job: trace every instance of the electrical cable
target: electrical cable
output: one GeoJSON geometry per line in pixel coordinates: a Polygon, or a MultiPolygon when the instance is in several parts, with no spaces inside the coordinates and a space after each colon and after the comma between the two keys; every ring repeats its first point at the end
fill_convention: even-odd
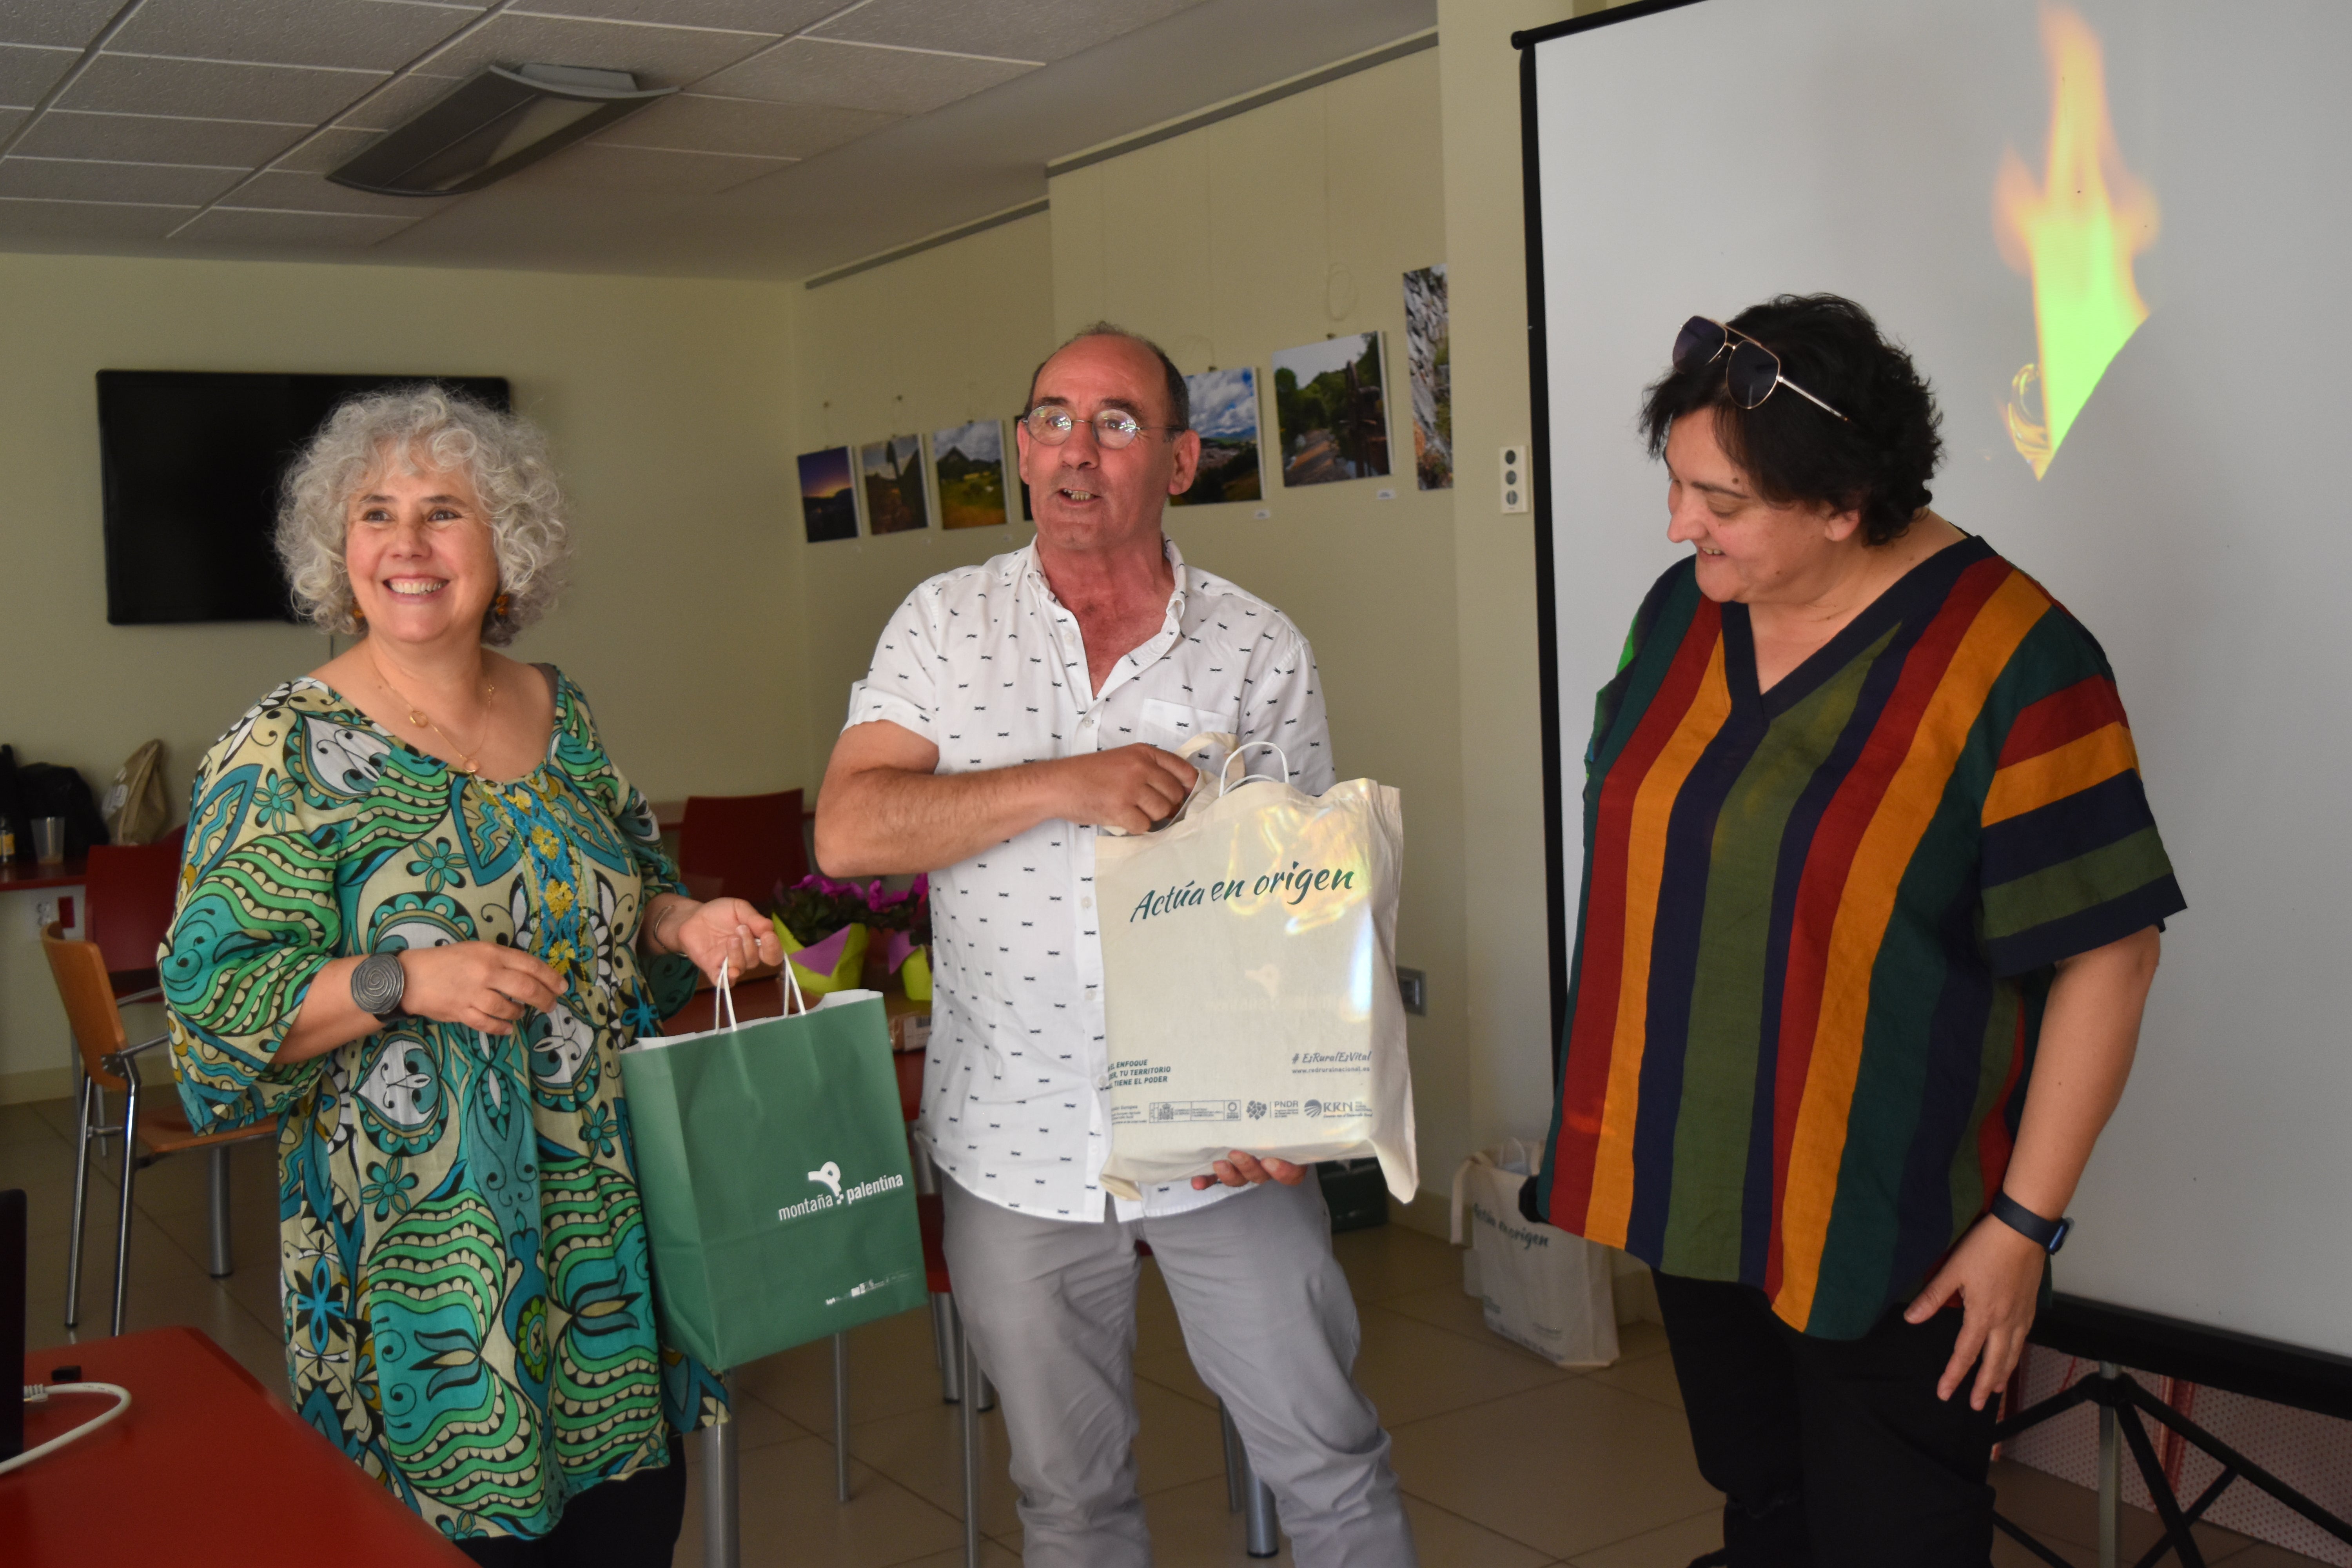
{"type": "Polygon", "coordinates": [[[11,1472],[90,1434],[121,1415],[131,1405],[132,1396],[128,1389],[108,1383],[81,1382],[23,1385],[23,1398],[27,1405],[44,1404],[53,1394],[111,1394],[117,1402],[109,1410],[53,1438],[0,1463],[0,1476],[11,1472]]]}

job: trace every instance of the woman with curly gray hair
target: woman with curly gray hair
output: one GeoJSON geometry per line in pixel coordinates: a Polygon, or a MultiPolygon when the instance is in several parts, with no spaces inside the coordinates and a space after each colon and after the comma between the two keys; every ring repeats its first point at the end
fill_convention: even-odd
{"type": "Polygon", "coordinates": [[[525,421],[426,384],[354,397],[333,414],[288,474],[277,539],[299,605],[320,629],[357,638],[347,651],[263,698],[205,757],[195,781],[178,909],[161,957],[179,1089],[192,1122],[211,1131],[278,1121],[283,1304],[292,1402],[304,1416],[481,1563],[668,1563],[685,1506],[678,1435],[727,1416],[717,1377],[662,1341],[616,1053],[686,999],[693,973],[782,961],[769,923],[740,900],[691,900],[664,855],[651,813],[607,757],[583,695],[551,665],[525,666],[494,651],[552,605],[568,550],[561,492],[542,437],[525,421]]]}

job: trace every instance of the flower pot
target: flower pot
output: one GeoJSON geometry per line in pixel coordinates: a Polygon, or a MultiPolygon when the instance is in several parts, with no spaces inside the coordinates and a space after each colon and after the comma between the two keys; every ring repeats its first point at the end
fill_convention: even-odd
{"type": "Polygon", "coordinates": [[[804,943],[795,937],[779,918],[771,920],[801,990],[806,994],[819,995],[859,987],[870,933],[864,924],[853,921],[814,943],[804,943]]]}

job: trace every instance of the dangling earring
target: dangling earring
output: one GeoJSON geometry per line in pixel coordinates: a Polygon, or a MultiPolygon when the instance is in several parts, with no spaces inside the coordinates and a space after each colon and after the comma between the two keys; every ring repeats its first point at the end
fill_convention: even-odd
{"type": "Polygon", "coordinates": [[[364,633],[367,626],[367,617],[354,598],[350,605],[350,614],[354,625],[355,633],[364,633]]]}
{"type": "Polygon", "coordinates": [[[501,592],[495,596],[491,609],[494,617],[502,621],[509,618],[512,605],[511,596],[508,593],[501,592]]]}

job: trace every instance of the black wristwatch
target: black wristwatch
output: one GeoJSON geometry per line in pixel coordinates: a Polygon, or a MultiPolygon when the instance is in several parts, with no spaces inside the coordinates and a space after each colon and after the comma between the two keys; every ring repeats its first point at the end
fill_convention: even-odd
{"type": "Polygon", "coordinates": [[[404,969],[396,952],[383,952],[362,958],[351,974],[351,994],[355,1005],[384,1024],[403,1015],[401,1005],[404,993],[404,969]]]}
{"type": "Polygon", "coordinates": [[[2061,1249],[2073,1227],[2072,1218],[2047,1219],[2024,1207],[2003,1192],[1996,1192],[1989,1208],[1992,1216],[2044,1248],[2047,1253],[2054,1255],[2061,1249]]]}

